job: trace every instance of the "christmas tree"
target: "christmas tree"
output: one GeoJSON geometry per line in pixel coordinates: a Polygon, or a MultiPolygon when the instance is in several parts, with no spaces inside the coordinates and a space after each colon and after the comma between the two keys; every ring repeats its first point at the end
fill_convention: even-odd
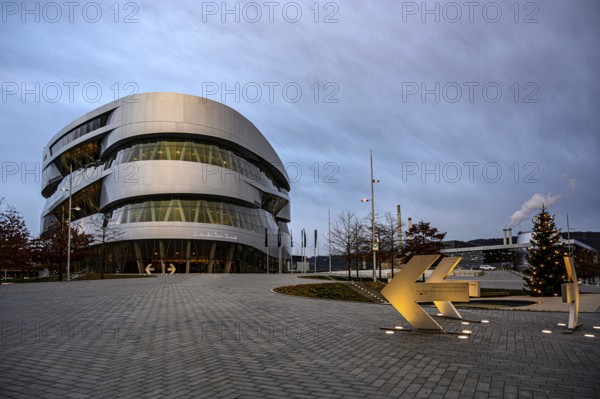
{"type": "Polygon", "coordinates": [[[547,212],[543,205],[541,211],[533,218],[534,226],[531,241],[531,245],[528,249],[527,259],[530,265],[529,276],[524,278],[532,296],[557,296],[561,294],[561,284],[567,282],[567,278],[566,271],[563,259],[564,253],[564,248],[559,231],[555,226],[554,217],[547,212]]]}

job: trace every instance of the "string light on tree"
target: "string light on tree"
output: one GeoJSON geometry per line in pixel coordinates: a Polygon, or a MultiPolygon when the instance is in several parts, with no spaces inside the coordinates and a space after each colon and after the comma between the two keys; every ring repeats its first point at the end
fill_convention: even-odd
{"type": "Polygon", "coordinates": [[[543,205],[541,211],[533,218],[534,227],[531,241],[532,245],[529,249],[527,259],[531,267],[529,271],[530,276],[524,278],[533,296],[558,296],[561,292],[561,285],[566,279],[562,256],[564,250],[559,230],[555,226],[554,221],[554,217],[549,214],[543,205]]]}

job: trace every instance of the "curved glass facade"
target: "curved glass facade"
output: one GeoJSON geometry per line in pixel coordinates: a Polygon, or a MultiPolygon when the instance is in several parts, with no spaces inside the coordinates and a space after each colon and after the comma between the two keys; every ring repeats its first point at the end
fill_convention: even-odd
{"type": "Polygon", "coordinates": [[[141,202],[128,204],[117,208],[112,212],[111,223],[118,224],[152,222],[182,222],[216,224],[230,226],[260,233],[264,233],[265,227],[274,232],[278,230],[277,222],[272,214],[262,209],[254,209],[218,201],[210,201],[202,199],[174,199],[145,200],[141,202]]]}
{"type": "MultiPolygon", "coordinates": [[[[168,272],[170,267],[174,267],[177,273],[260,273],[265,271],[266,261],[262,252],[246,245],[202,240],[159,240],[152,239],[139,242],[131,242],[111,243],[107,244],[107,270],[120,273],[138,273],[138,259],[146,266],[151,265],[155,272],[168,272]]],[[[275,260],[269,261],[271,272],[277,270],[275,260]]]]}
{"type": "Polygon", "coordinates": [[[273,176],[266,168],[249,161],[233,151],[217,144],[196,140],[170,138],[162,139],[152,139],[130,143],[126,146],[119,149],[109,159],[109,165],[112,163],[117,164],[150,160],[173,160],[195,162],[207,164],[225,168],[236,172],[263,185],[287,194],[286,190],[278,184],[273,176]]]}
{"type": "Polygon", "coordinates": [[[91,132],[107,125],[109,120],[110,112],[99,116],[89,121],[84,123],[73,129],[68,132],[55,142],[50,148],[50,154],[53,155],[61,149],[66,146],[73,141],[91,132]]]}

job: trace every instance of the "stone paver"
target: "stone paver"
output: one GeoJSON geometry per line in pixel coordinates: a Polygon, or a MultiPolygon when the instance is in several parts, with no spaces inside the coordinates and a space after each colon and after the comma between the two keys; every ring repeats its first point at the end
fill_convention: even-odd
{"type": "Polygon", "coordinates": [[[365,398],[412,397],[427,398],[544,398],[600,398],[600,331],[592,328],[600,325],[600,313],[587,313],[579,316],[584,327],[572,334],[562,334],[556,323],[567,321],[567,313],[518,311],[460,310],[465,319],[476,321],[487,319],[491,323],[464,325],[457,321],[442,320],[448,334],[406,333],[384,334],[379,327],[408,326],[391,306],[318,300],[283,296],[270,291],[275,286],[307,282],[291,276],[231,275],[194,275],[145,279],[14,285],[0,287],[0,398],[187,398],[191,397],[224,398],[248,397],[257,398],[365,398]],[[456,333],[467,328],[473,332],[468,339],[458,339],[456,333]],[[553,330],[551,334],[541,333],[545,329],[553,330]],[[594,339],[583,334],[596,334],[594,339]]]}

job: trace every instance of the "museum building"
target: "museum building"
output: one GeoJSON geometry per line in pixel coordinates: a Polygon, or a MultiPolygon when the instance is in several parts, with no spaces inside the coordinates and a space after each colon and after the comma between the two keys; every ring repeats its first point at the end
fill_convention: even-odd
{"type": "Polygon", "coordinates": [[[94,235],[98,245],[103,232],[109,251],[110,271],[124,273],[142,273],[150,264],[156,272],[163,273],[173,265],[179,273],[258,272],[277,271],[280,259],[290,259],[288,224],[290,220],[289,180],[282,162],[268,141],[250,121],[228,106],[201,97],[172,93],[144,93],[126,97],[89,112],[66,126],[49,141],[43,152],[42,195],[47,199],[41,217],[41,236],[53,234],[69,210],[69,195],[71,199],[72,226],[94,235]]]}

